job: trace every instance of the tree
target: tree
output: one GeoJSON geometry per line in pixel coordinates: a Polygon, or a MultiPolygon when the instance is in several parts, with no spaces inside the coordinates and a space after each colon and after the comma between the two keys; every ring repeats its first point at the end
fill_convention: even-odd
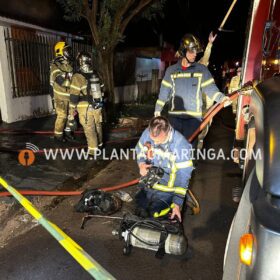
{"type": "Polygon", "coordinates": [[[114,89],[113,68],[114,50],[118,43],[124,40],[124,32],[128,24],[141,13],[147,18],[150,19],[156,16],[161,10],[164,4],[165,0],[57,0],[57,2],[61,4],[65,14],[64,19],[71,21],[79,21],[82,17],[88,22],[91,32],[93,41],[93,45],[96,51],[102,77],[109,95],[109,101],[114,103],[114,89]]]}

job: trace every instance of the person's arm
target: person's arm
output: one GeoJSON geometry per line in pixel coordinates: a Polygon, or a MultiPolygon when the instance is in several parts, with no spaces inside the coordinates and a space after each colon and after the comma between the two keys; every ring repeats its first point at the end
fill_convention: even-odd
{"type": "MultiPolygon", "coordinates": [[[[202,90],[208,97],[212,99],[212,101],[216,101],[218,103],[222,102],[224,100],[225,96],[217,87],[215,83],[214,79],[211,74],[207,67],[204,67],[203,72],[202,80],[201,84],[201,88],[202,90]]],[[[201,67],[203,67],[202,65],[201,67]]]]}
{"type": "Polygon", "coordinates": [[[151,167],[152,166],[146,163],[147,157],[146,152],[144,146],[145,140],[147,136],[148,130],[146,129],[142,134],[135,148],[137,159],[138,166],[139,168],[139,172],[141,176],[145,176],[147,174],[149,167],[151,167]]]}
{"type": "Polygon", "coordinates": [[[50,85],[52,88],[56,80],[56,78],[62,74],[62,72],[53,62],[50,68],[50,85]]]}
{"type": "Polygon", "coordinates": [[[174,188],[173,202],[175,206],[172,210],[171,220],[173,219],[176,215],[181,222],[181,215],[180,210],[182,207],[186,194],[189,182],[193,168],[193,164],[191,158],[191,144],[184,139],[178,146],[176,150],[176,158],[172,167],[169,183],[171,187],[171,184],[174,188]]]}
{"type": "Polygon", "coordinates": [[[167,70],[163,79],[161,83],[161,86],[159,96],[156,102],[154,116],[159,116],[165,104],[169,100],[172,87],[172,83],[171,79],[170,72],[167,68],[167,70]]]}
{"type": "Polygon", "coordinates": [[[74,74],[70,85],[70,100],[69,105],[68,120],[68,124],[72,132],[73,131],[74,131],[76,127],[75,117],[75,113],[78,102],[79,104],[79,99],[80,93],[83,87],[81,81],[82,83],[82,81],[79,76],[79,74],[74,74]]]}
{"type": "Polygon", "coordinates": [[[197,62],[206,66],[208,66],[211,53],[212,47],[212,43],[210,43],[208,42],[206,49],[205,49],[203,57],[197,62]]]}
{"type": "Polygon", "coordinates": [[[208,66],[210,57],[213,44],[214,40],[215,41],[217,34],[215,35],[214,36],[212,31],[209,35],[208,39],[208,43],[206,49],[205,49],[203,57],[199,60],[199,63],[204,65],[207,66],[208,66]]]}

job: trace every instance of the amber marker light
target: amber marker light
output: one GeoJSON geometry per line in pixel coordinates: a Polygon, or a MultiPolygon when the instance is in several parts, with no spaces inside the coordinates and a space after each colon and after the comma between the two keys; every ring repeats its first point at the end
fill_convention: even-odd
{"type": "Polygon", "coordinates": [[[253,250],[253,235],[251,234],[244,234],[240,239],[239,249],[240,259],[243,264],[250,266],[252,262],[253,250]]]}

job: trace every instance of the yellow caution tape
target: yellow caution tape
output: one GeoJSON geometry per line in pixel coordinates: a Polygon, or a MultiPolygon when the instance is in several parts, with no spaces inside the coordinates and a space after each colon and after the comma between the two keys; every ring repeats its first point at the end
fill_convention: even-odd
{"type": "Polygon", "coordinates": [[[91,276],[97,280],[110,280],[115,278],[100,265],[89,255],[72,239],[66,234],[58,227],[54,224],[47,220],[32,204],[29,200],[24,197],[14,188],[8,185],[8,183],[0,176],[0,184],[15,197],[22,206],[49,232],[65,249],[91,276]]]}

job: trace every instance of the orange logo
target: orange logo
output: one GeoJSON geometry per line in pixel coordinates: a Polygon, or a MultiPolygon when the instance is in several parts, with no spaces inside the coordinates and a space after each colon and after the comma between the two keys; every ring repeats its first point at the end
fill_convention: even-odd
{"type": "Polygon", "coordinates": [[[21,150],[18,156],[18,160],[20,164],[24,166],[28,166],[32,165],[35,160],[35,155],[33,151],[26,149],[25,150],[21,150]]]}

